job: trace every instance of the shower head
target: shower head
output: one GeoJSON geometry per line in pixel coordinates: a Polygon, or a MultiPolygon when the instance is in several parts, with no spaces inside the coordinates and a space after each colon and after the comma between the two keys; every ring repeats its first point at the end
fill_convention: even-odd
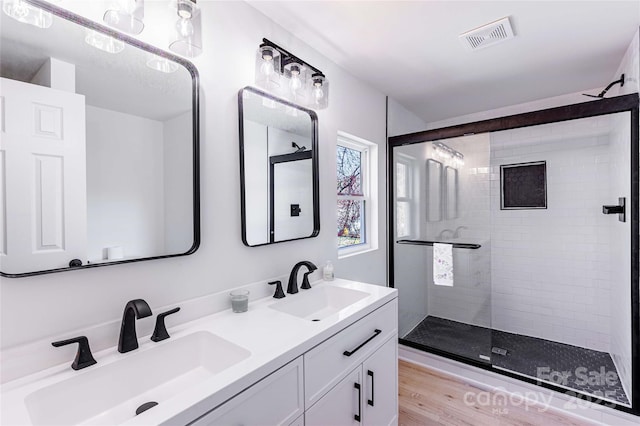
{"type": "Polygon", "coordinates": [[[617,80],[611,83],[601,92],[597,95],[586,94],[582,94],[589,97],[602,99],[609,89],[611,89],[614,85],[619,84],[620,84],[622,88],[624,85],[625,78],[625,74],[622,74],[619,80],[617,80]]]}
{"type": "Polygon", "coordinates": [[[296,148],[296,149],[295,153],[302,152],[306,150],[306,146],[304,146],[300,147],[297,143],[293,142],[292,143],[292,147],[296,148]]]}

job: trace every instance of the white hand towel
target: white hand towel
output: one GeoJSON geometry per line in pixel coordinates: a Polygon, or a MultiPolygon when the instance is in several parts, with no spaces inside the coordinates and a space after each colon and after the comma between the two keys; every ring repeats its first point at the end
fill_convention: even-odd
{"type": "Polygon", "coordinates": [[[452,250],[453,246],[450,244],[433,243],[433,277],[435,285],[446,286],[453,286],[453,261],[452,250]]]}

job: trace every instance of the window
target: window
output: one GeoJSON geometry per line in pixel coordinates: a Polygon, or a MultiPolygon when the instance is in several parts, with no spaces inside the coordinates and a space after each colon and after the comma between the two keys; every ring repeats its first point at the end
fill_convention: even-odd
{"type": "Polygon", "coordinates": [[[377,193],[377,171],[374,167],[377,163],[377,146],[370,142],[339,132],[336,152],[337,190],[337,244],[340,256],[344,256],[362,252],[377,248],[377,210],[375,201],[371,195],[377,193]]]}

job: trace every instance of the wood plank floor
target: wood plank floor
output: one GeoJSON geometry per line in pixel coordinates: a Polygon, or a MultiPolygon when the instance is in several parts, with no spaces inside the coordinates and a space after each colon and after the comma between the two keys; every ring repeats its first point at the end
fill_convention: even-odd
{"type": "Polygon", "coordinates": [[[478,388],[451,376],[404,361],[399,361],[399,426],[457,425],[483,426],[510,425],[568,425],[581,426],[594,424],[567,416],[557,410],[541,406],[528,406],[517,400],[478,388]]]}

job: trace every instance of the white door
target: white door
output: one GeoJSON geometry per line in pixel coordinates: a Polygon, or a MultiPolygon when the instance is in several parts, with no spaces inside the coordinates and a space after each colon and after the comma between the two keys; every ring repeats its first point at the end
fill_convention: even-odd
{"type": "Polygon", "coordinates": [[[305,426],[353,426],[362,424],[363,397],[362,382],[362,367],[360,364],[356,369],[349,374],[315,404],[305,412],[305,426]]]}
{"type": "Polygon", "coordinates": [[[396,425],[398,421],[398,393],[397,382],[398,378],[397,363],[397,335],[395,335],[363,363],[363,369],[364,423],[368,426],[383,426],[396,425]]]}
{"type": "Polygon", "coordinates": [[[0,189],[1,232],[0,239],[0,271],[11,274],[67,267],[72,259],[79,259],[86,263],[86,180],[85,105],[84,96],[68,92],[2,78],[0,82],[0,103],[2,107],[0,121],[0,174],[3,185],[0,189]]]}

